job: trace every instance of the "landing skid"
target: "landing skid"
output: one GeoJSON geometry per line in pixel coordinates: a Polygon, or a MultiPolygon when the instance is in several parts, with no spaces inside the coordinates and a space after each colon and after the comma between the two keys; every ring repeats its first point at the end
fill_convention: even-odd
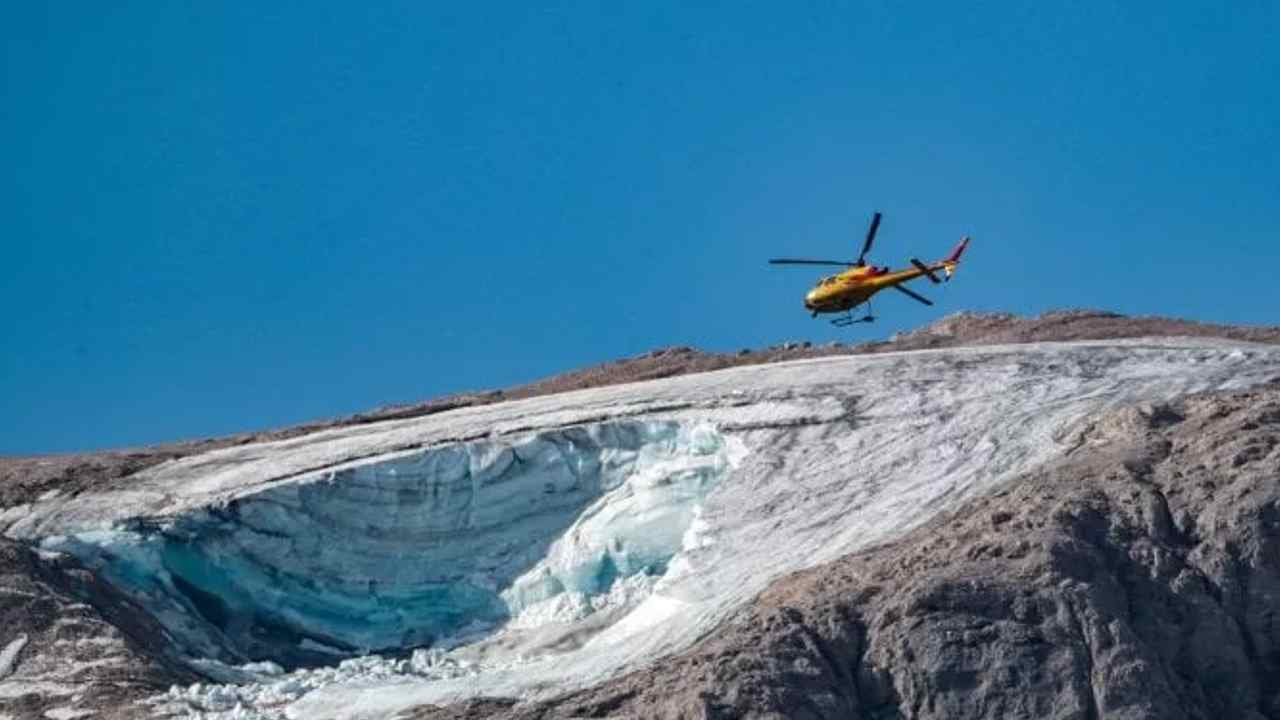
{"type": "Polygon", "coordinates": [[[846,327],[854,324],[863,323],[869,323],[874,322],[876,317],[869,315],[855,319],[852,315],[845,315],[831,320],[831,324],[838,327],[846,327]]]}
{"type": "Polygon", "coordinates": [[[872,314],[870,302],[866,302],[866,315],[859,318],[854,318],[852,314],[852,307],[843,315],[831,320],[831,324],[838,327],[845,327],[856,324],[874,322],[876,318],[872,314]]]}

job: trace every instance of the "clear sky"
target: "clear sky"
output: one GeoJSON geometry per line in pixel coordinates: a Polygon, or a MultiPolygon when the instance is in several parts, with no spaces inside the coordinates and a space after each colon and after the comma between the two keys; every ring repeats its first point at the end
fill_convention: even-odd
{"type": "Polygon", "coordinates": [[[500,387],[677,343],[721,351],[783,342],[876,339],[962,309],[1032,313],[1073,306],[1246,324],[1280,323],[1280,4],[1242,2],[728,3],[402,3],[366,10],[363,3],[111,3],[8,3],[0,20],[0,453],[21,454],[131,445],[277,426],[465,390],[500,387]],[[800,299],[819,272],[766,266],[769,256],[851,257],[874,209],[886,213],[872,261],[900,266],[911,255],[937,259],[965,232],[976,238],[957,280],[944,288],[917,286],[939,304],[929,309],[894,293],[877,301],[880,324],[840,330],[806,316],[800,299]]]}

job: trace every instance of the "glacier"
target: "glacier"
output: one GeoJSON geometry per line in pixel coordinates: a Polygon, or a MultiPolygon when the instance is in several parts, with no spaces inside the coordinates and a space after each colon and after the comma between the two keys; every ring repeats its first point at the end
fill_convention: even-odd
{"type": "Polygon", "coordinates": [[[535,698],[600,681],[686,647],[779,576],[884,542],[1075,447],[1092,417],[1112,407],[1171,399],[1191,392],[1247,387],[1280,378],[1280,348],[1217,340],[1175,338],[1038,344],[836,357],[739,368],[461,409],[424,417],[331,429],[287,440],[222,449],[149,468],[116,489],[44,501],[0,515],[5,534],[39,542],[45,551],[72,552],[141,602],[213,683],[174,689],[154,701],[157,714],[205,713],[205,717],[384,718],[411,706],[485,695],[535,698]]]}
{"type": "Polygon", "coordinates": [[[441,645],[514,620],[514,627],[589,615],[619,597],[614,587],[636,587],[635,577],[659,577],[679,551],[701,501],[734,460],[733,447],[709,425],[624,420],[535,433],[514,442],[487,439],[407,452],[267,489],[166,519],[136,518],[116,527],[44,538],[43,550],[72,552],[160,619],[186,655],[229,662],[273,662],[294,670],[372,653],[441,645]]]}

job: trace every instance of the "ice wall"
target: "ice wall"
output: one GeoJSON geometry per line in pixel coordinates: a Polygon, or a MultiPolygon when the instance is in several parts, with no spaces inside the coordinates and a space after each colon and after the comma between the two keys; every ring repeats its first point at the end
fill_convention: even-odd
{"type": "MultiPolygon", "coordinates": [[[[188,655],[232,662],[269,659],[288,667],[314,665],[371,652],[398,652],[479,636],[522,614],[524,624],[581,619],[618,595],[614,586],[630,579],[661,576],[679,549],[703,498],[730,465],[731,449],[711,425],[639,421],[599,423],[535,433],[515,441],[486,440],[445,445],[375,460],[162,519],[134,519],[118,527],[47,538],[44,547],[78,554],[159,617],[188,655]]],[[[652,585],[631,579],[632,588],[652,585]]]]}

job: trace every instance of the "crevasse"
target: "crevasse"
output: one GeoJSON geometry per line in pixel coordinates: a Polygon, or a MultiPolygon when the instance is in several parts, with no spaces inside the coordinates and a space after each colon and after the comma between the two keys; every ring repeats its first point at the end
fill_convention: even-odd
{"type": "Polygon", "coordinates": [[[72,552],[99,570],[156,616],[188,655],[229,661],[272,660],[288,667],[315,665],[370,652],[396,652],[476,637],[517,617],[521,626],[580,619],[612,601],[649,589],[680,550],[701,502],[731,465],[734,451],[711,424],[661,421],[618,421],[545,431],[513,441],[489,440],[442,446],[371,459],[363,464],[272,487],[175,517],[136,519],[113,529],[46,538],[45,547],[72,552]]]}

